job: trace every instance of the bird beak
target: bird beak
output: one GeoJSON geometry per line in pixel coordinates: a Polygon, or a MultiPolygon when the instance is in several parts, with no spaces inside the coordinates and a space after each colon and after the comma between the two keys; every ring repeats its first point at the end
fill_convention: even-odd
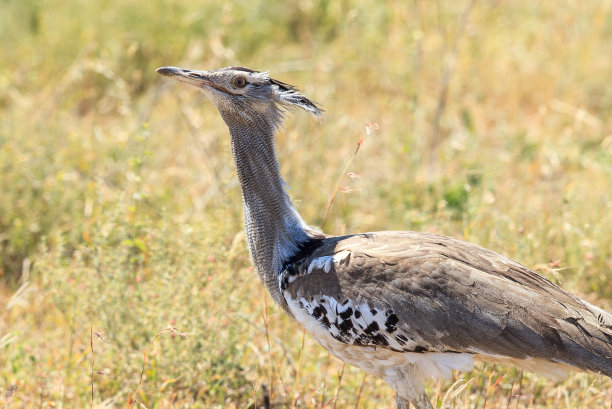
{"type": "Polygon", "coordinates": [[[210,78],[207,71],[196,71],[174,67],[161,67],[155,70],[162,75],[184,82],[196,87],[204,90],[213,88],[226,94],[237,95],[214,82],[210,78]]]}
{"type": "Polygon", "coordinates": [[[215,87],[215,84],[206,76],[205,71],[195,71],[183,69],[176,67],[161,67],[155,70],[160,74],[189,84],[201,88],[204,86],[210,86],[215,87]]]}

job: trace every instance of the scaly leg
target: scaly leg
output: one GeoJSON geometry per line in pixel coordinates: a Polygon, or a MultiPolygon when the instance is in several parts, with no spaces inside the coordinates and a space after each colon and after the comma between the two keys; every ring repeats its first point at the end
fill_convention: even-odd
{"type": "Polygon", "coordinates": [[[419,367],[412,365],[407,365],[396,369],[395,373],[390,373],[385,379],[397,393],[397,409],[408,409],[411,403],[417,409],[434,409],[425,391],[424,385],[425,379],[419,367]]]}
{"type": "Polygon", "coordinates": [[[426,393],[422,391],[422,393],[415,395],[411,396],[409,399],[410,403],[414,404],[415,409],[433,409],[433,407],[426,393]]]}
{"type": "Polygon", "coordinates": [[[398,394],[396,394],[396,409],[410,409],[410,405],[409,401],[408,401],[403,398],[398,394]]]}
{"type": "Polygon", "coordinates": [[[410,409],[410,401],[415,405],[416,409],[433,409],[431,404],[427,396],[428,395],[423,394],[422,396],[415,398],[415,400],[408,400],[397,394],[396,397],[396,409],[410,409]]]}

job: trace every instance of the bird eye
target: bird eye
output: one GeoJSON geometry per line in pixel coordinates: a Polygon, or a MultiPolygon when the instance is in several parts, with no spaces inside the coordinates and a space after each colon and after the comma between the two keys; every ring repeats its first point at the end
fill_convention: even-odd
{"type": "Polygon", "coordinates": [[[247,82],[245,78],[243,77],[237,77],[232,80],[232,84],[237,87],[240,88],[242,88],[246,86],[247,82]]]}

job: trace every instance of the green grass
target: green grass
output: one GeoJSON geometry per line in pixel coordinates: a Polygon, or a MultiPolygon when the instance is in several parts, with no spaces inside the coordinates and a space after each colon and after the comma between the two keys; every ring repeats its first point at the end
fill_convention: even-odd
{"type": "MultiPolygon", "coordinates": [[[[276,307],[254,277],[245,247],[240,200],[226,128],[212,104],[193,90],[158,77],[153,70],[163,64],[205,69],[237,64],[270,71],[274,77],[298,85],[328,111],[320,124],[300,112],[277,137],[282,170],[298,209],[311,224],[320,224],[335,183],[361,136],[366,139],[349,169],[355,177],[345,177],[325,227],[332,234],[391,229],[431,231],[467,239],[519,260],[585,298],[610,310],[612,295],[612,105],[612,5],[611,1],[549,2],[456,2],[296,1],[271,3],[258,0],[231,3],[168,1],[135,2],[29,1],[4,1],[0,23],[0,307],[0,408],[128,407],[130,396],[146,408],[261,408],[261,385],[266,386],[276,407],[319,408],[392,407],[393,393],[386,384],[332,358],[276,307]],[[92,357],[94,396],[91,401],[92,357]]],[[[434,382],[427,386],[438,407],[474,408],[600,408],[612,405],[612,381],[595,375],[576,374],[559,384],[510,368],[480,364],[470,373],[456,375],[456,382],[434,382]]]]}

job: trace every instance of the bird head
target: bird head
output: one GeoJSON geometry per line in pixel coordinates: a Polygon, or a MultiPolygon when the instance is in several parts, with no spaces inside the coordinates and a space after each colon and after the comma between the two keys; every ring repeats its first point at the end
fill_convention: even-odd
{"type": "Polygon", "coordinates": [[[266,120],[274,129],[280,124],[285,110],[295,108],[301,108],[317,116],[321,116],[322,110],[313,102],[299,93],[296,87],[271,78],[267,72],[260,72],[247,68],[234,66],[210,71],[199,71],[170,67],[162,67],[155,70],[160,74],[194,86],[206,94],[216,105],[226,122],[236,121],[241,119],[251,122],[255,120],[266,120]]]}

